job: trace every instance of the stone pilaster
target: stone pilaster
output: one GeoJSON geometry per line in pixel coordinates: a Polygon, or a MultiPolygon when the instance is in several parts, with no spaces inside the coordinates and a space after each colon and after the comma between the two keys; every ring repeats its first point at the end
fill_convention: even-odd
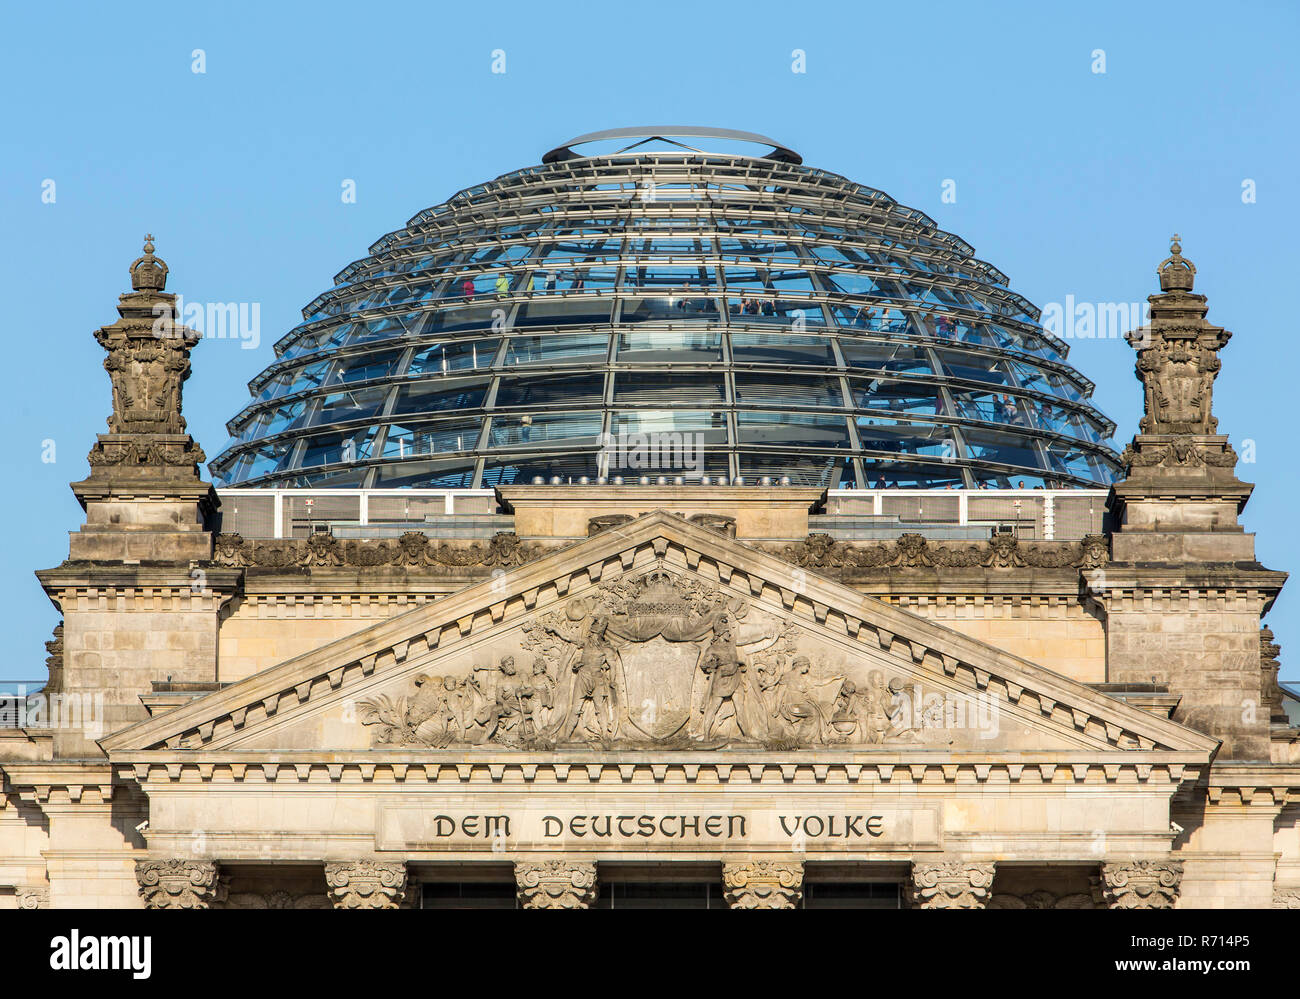
{"type": "Polygon", "coordinates": [[[1173,909],[1178,898],[1183,872],[1183,862],[1174,860],[1135,860],[1131,861],[1102,863],[1100,870],[1100,891],[1105,907],[1123,909],[1173,909]]]}
{"type": "Polygon", "coordinates": [[[529,909],[572,909],[589,908],[597,899],[599,890],[595,863],[557,860],[535,862],[519,861],[514,864],[519,898],[522,907],[529,909]]]}
{"type": "Polygon", "coordinates": [[[25,885],[18,885],[15,890],[18,909],[25,910],[46,909],[50,907],[50,891],[48,885],[37,886],[25,885]]]}
{"type": "Polygon", "coordinates": [[[729,907],[733,909],[793,909],[799,907],[803,896],[803,864],[799,862],[744,861],[723,864],[724,894],[729,907]]]}
{"type": "Polygon", "coordinates": [[[217,866],[214,862],[173,858],[167,859],[139,861],[135,866],[140,895],[148,909],[192,909],[207,908],[222,900],[223,888],[217,866]]]}
{"type": "Polygon", "coordinates": [[[915,861],[912,866],[911,878],[908,888],[912,907],[933,909],[952,908],[964,909],[983,908],[987,905],[995,874],[995,864],[991,862],[950,860],[933,862],[915,861]]]}
{"type": "Polygon", "coordinates": [[[374,861],[369,859],[346,863],[334,862],[325,864],[325,878],[334,907],[340,909],[399,909],[405,900],[407,884],[407,871],[405,862],[374,861]]]}
{"type": "Polygon", "coordinates": [[[1247,534],[1238,519],[1254,487],[1236,477],[1237,456],[1213,414],[1213,385],[1222,365],[1219,354],[1233,334],[1206,321],[1206,296],[1192,293],[1195,271],[1175,236],[1170,255],[1158,268],[1161,293],[1150,296],[1151,323],[1126,335],[1137,354],[1136,373],[1144,392],[1144,412],[1138,433],[1124,451],[1125,478],[1114,485],[1108,501],[1114,526],[1111,563],[1084,576],[1088,592],[1106,612],[1107,680],[1113,683],[1159,683],[1180,699],[1173,719],[1224,741],[1218,759],[1268,760],[1270,711],[1260,657],[1259,619],[1271,606],[1286,577],[1258,564],[1253,535],[1247,534]]]}

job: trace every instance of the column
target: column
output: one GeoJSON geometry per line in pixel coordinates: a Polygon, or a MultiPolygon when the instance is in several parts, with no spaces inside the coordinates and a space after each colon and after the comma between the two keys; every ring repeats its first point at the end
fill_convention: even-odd
{"type": "Polygon", "coordinates": [[[984,908],[988,901],[995,874],[995,864],[991,862],[949,860],[933,862],[914,861],[908,889],[912,907],[932,909],[965,909],[984,908]]]}
{"type": "Polygon", "coordinates": [[[213,862],[187,859],[140,860],[136,864],[136,874],[140,895],[147,909],[191,909],[210,908],[212,904],[222,900],[223,890],[217,865],[213,862]]]}
{"type": "Polygon", "coordinates": [[[1123,909],[1173,909],[1179,894],[1183,872],[1183,862],[1174,860],[1135,860],[1131,861],[1102,863],[1100,870],[1100,888],[1105,907],[1123,909]]]}
{"type": "Polygon", "coordinates": [[[516,861],[514,867],[521,907],[529,909],[589,909],[598,896],[596,863],[563,860],[537,861],[516,861]]]}
{"type": "Polygon", "coordinates": [[[794,909],[801,905],[803,894],[803,864],[799,862],[744,861],[723,863],[724,894],[729,907],[733,909],[794,909]]]}
{"type": "Polygon", "coordinates": [[[331,862],[325,864],[325,876],[329,897],[336,909],[395,909],[401,907],[406,897],[407,871],[405,862],[376,861],[367,859],[350,862],[331,862]]]}

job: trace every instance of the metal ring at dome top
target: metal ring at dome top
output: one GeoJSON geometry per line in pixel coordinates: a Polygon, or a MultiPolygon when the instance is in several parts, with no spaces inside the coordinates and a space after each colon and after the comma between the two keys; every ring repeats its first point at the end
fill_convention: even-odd
{"type": "Polygon", "coordinates": [[[711,152],[706,148],[674,141],[685,138],[708,138],[734,142],[752,143],[770,148],[756,158],[801,165],[804,160],[799,153],[769,137],[746,131],[693,126],[643,126],[599,131],[578,136],[548,151],[542,158],[542,163],[553,163],[571,159],[583,158],[584,154],[575,152],[573,147],[596,142],[621,139],[638,140],[616,151],[612,155],[632,152],[649,141],[660,140],[681,147],[682,151],[690,153],[711,152]]]}

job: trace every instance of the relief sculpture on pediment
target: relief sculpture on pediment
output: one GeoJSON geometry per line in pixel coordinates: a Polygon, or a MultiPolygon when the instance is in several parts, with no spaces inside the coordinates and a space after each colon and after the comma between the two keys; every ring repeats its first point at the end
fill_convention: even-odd
{"type": "Polygon", "coordinates": [[[571,747],[711,749],[742,745],[778,749],[831,745],[883,746],[921,741],[947,744],[941,729],[945,707],[924,700],[912,679],[891,673],[865,660],[844,664],[808,630],[704,581],[658,567],[639,576],[608,581],[557,608],[526,619],[493,657],[480,654],[470,663],[414,676],[401,691],[376,694],[358,702],[360,722],[372,728],[373,745],[442,748],[492,745],[509,748],[548,749],[571,747]]]}

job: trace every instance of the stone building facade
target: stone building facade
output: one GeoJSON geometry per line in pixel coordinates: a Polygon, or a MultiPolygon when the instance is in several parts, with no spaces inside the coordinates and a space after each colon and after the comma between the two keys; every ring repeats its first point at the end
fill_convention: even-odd
{"type": "Polygon", "coordinates": [[[1260,565],[1239,517],[1251,491],[1213,414],[1213,384],[1230,333],[1212,324],[1177,242],[1151,299],[1151,325],[1131,335],[1146,407],[1108,501],[1108,529],[1082,538],[955,540],[910,531],[890,540],[846,541],[810,528],[829,500],[823,490],[790,486],[539,485],[498,488],[489,512],[514,526],[479,540],[430,531],[391,536],[246,538],[220,528],[222,501],[198,471],[203,456],[181,417],[181,392],[199,334],[176,323],[166,268],[147,243],[114,323],[96,332],[112,387],[112,415],[89,455],[91,475],[72,486],[87,515],[61,565],[36,574],[63,619],[50,646],[48,697],[97,705],[96,725],[25,724],[0,730],[0,907],[385,908],[478,902],[570,909],[673,894],[742,909],[834,903],[949,908],[1300,907],[1300,733],[1289,720],[1272,634],[1260,625],[1286,578],[1260,565]]]}

